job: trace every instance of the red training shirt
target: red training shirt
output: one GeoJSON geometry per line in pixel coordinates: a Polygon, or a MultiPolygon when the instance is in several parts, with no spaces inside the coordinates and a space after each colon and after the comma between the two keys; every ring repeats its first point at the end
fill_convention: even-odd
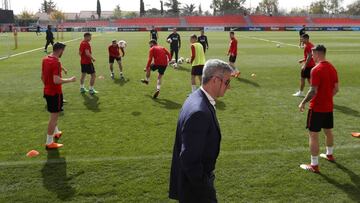
{"type": "Polygon", "coordinates": [[[237,56],[237,48],[238,42],[236,38],[232,38],[230,43],[230,47],[228,53],[233,56],[237,56]]]}
{"type": "Polygon", "coordinates": [[[59,59],[53,56],[50,55],[43,58],[42,65],[42,78],[44,85],[44,95],[53,96],[57,94],[62,94],[62,85],[60,84],[55,84],[53,79],[55,75],[61,77],[61,73],[62,67],[60,62],[59,59]]]}
{"type": "Polygon", "coordinates": [[[152,61],[154,58],[154,64],[157,66],[167,66],[169,61],[171,58],[171,56],[169,52],[166,48],[159,46],[152,46],[154,47],[150,48],[148,62],[146,67],[148,71],[148,68],[149,70],[152,61]]]}
{"type": "Polygon", "coordinates": [[[92,53],[90,43],[84,40],[80,43],[79,53],[81,57],[81,64],[91,64],[92,62],[91,58],[86,55],[85,50],[89,50],[90,54],[92,53]]]}
{"type": "MultiPolygon", "coordinates": [[[[310,42],[309,42],[305,44],[304,53],[304,61],[306,62],[308,55],[312,53],[312,48],[315,46],[310,42]]],[[[312,68],[316,65],[314,60],[311,56],[311,59],[307,65],[306,69],[307,68],[312,68]]]]}
{"type": "Polygon", "coordinates": [[[310,103],[310,108],[315,112],[333,112],[333,100],[335,84],[339,83],[338,82],[338,77],[336,69],[327,61],[322,61],[316,66],[312,69],[311,74],[311,85],[317,88],[317,93],[313,98],[310,103]]]}
{"type": "Polygon", "coordinates": [[[117,58],[118,57],[120,57],[119,47],[118,45],[114,46],[111,44],[108,48],[109,56],[117,58]]]}

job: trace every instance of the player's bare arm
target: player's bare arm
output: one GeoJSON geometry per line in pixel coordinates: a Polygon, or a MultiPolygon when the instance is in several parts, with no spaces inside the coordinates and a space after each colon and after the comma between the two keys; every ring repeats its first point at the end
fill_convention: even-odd
{"type": "Polygon", "coordinates": [[[308,65],[310,62],[312,58],[312,53],[309,53],[303,67],[304,68],[308,67],[308,65]]]}
{"type": "Polygon", "coordinates": [[[52,78],[54,79],[54,83],[58,85],[58,84],[62,84],[74,82],[76,81],[76,77],[74,76],[70,78],[62,78],[57,75],[56,75],[52,78]]]}
{"type": "Polygon", "coordinates": [[[316,95],[317,91],[317,87],[313,86],[311,86],[307,94],[303,100],[299,105],[299,108],[302,113],[305,109],[305,104],[307,103],[316,95]]]}

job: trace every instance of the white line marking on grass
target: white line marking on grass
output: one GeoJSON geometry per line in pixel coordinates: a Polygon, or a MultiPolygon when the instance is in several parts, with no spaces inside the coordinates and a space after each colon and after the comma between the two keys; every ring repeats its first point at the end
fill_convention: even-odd
{"type": "MultiPolygon", "coordinates": [[[[132,156],[113,156],[107,157],[89,158],[61,157],[58,159],[54,159],[49,161],[43,160],[16,161],[8,161],[0,162],[0,167],[22,166],[31,165],[50,163],[54,164],[59,163],[64,163],[64,160],[61,158],[65,158],[66,163],[89,163],[100,162],[123,161],[141,161],[152,160],[167,159],[171,159],[171,154],[161,154],[159,155],[132,156]]],[[[222,156],[229,156],[250,155],[273,154],[282,153],[286,153],[288,154],[293,153],[306,152],[310,150],[305,147],[297,147],[299,148],[277,149],[270,149],[250,150],[228,151],[223,151],[219,154],[222,156]]],[[[336,150],[360,149],[360,145],[345,145],[336,147],[336,150]]]]}
{"type": "MultiPolygon", "coordinates": [[[[0,58],[0,61],[6,59],[22,55],[29,53],[31,53],[45,48],[43,47],[39,48],[38,48],[31,50],[19,53],[4,57],[0,58]]],[[[67,43],[79,40],[80,39],[82,38],[80,37],[78,38],[77,38],[63,42],[63,43],[67,43]]],[[[50,46],[51,48],[51,45],[50,46]]]]}
{"type": "Polygon", "coordinates": [[[254,37],[240,36],[242,38],[257,40],[262,41],[273,43],[280,44],[280,45],[284,45],[296,47],[298,48],[300,46],[293,44],[285,43],[283,42],[270,40],[262,38],[254,37]]]}

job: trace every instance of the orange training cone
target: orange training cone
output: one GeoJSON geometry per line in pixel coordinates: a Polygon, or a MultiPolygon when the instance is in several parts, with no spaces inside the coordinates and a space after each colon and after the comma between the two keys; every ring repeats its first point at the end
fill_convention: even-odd
{"type": "Polygon", "coordinates": [[[32,158],[30,157],[35,157],[39,155],[39,152],[35,150],[33,150],[29,151],[26,155],[26,156],[32,158]]]}
{"type": "Polygon", "coordinates": [[[352,136],[356,138],[360,138],[360,133],[358,132],[354,132],[353,131],[352,136]]]}

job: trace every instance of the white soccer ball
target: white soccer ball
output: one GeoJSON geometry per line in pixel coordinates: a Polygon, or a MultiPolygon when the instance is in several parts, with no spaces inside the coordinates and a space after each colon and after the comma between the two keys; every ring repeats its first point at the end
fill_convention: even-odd
{"type": "Polygon", "coordinates": [[[186,58],[185,62],[186,60],[186,63],[190,63],[191,62],[189,58],[186,58]]]}
{"type": "Polygon", "coordinates": [[[125,48],[127,47],[127,42],[123,40],[120,40],[118,44],[120,46],[118,47],[125,48]]]}
{"type": "Polygon", "coordinates": [[[178,58],[178,63],[181,64],[184,62],[181,58],[179,60],[178,58]]]}
{"type": "Polygon", "coordinates": [[[277,44],[276,47],[279,48],[282,46],[279,44],[277,44]]]}
{"type": "Polygon", "coordinates": [[[176,68],[174,69],[178,68],[178,64],[176,63],[175,62],[172,66],[174,67],[172,68],[176,68]]]}
{"type": "Polygon", "coordinates": [[[184,63],[185,59],[184,57],[180,57],[180,58],[184,63]]]}
{"type": "Polygon", "coordinates": [[[167,39],[167,41],[169,44],[172,43],[172,39],[168,38],[170,39],[167,39]]]}

